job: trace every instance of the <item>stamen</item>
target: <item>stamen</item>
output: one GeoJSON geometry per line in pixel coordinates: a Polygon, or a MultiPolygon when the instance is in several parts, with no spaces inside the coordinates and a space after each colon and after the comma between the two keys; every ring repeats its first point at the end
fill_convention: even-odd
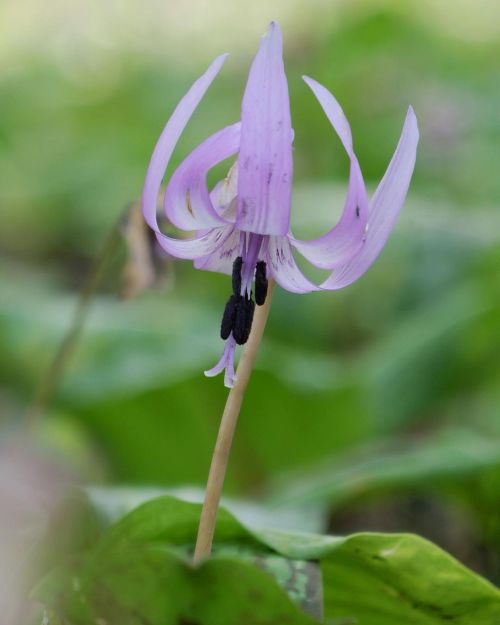
{"type": "Polygon", "coordinates": [[[233,264],[232,277],[232,285],[233,293],[236,297],[241,295],[242,277],[242,272],[243,260],[241,256],[238,256],[235,260],[233,264]]]}
{"type": "Polygon", "coordinates": [[[255,304],[252,299],[247,296],[239,298],[236,311],[236,316],[233,329],[233,337],[238,345],[242,345],[247,342],[250,332],[252,324],[255,306],[255,304]]]}
{"type": "Polygon", "coordinates": [[[238,299],[240,296],[231,295],[231,296],[227,302],[224,311],[221,323],[220,335],[223,340],[228,339],[232,332],[235,324],[236,315],[238,299]]]}
{"type": "Polygon", "coordinates": [[[263,260],[256,263],[255,280],[255,300],[256,304],[260,306],[264,304],[266,299],[268,288],[268,284],[266,268],[266,264],[263,260]]]}

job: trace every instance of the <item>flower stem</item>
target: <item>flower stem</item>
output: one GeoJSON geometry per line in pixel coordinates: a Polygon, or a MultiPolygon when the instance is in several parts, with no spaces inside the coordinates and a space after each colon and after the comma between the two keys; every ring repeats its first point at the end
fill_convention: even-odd
{"type": "Polygon", "coordinates": [[[215,528],[218,509],[234,434],[241,407],[267,321],[271,304],[274,282],[269,280],[269,287],[265,303],[256,309],[251,331],[249,338],[243,350],[234,384],[229,393],[221,421],[210,468],[202,511],[199,525],[194,557],[195,564],[210,554],[215,528]]]}

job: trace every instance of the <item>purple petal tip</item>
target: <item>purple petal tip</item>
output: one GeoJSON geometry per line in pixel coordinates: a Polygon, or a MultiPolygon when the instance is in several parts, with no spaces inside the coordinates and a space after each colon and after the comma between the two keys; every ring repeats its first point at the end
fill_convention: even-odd
{"type": "Polygon", "coordinates": [[[282,32],[280,28],[278,23],[275,21],[271,21],[267,30],[263,37],[270,37],[277,36],[281,38],[282,38],[282,32]]]}
{"type": "Polygon", "coordinates": [[[405,121],[405,125],[410,133],[414,135],[415,141],[418,143],[420,136],[417,117],[414,110],[411,104],[408,108],[406,117],[405,121]]]}
{"type": "Polygon", "coordinates": [[[415,124],[417,120],[415,112],[412,106],[410,104],[407,110],[407,118],[414,120],[415,124]]]}
{"type": "Polygon", "coordinates": [[[319,83],[314,79],[309,76],[305,75],[302,75],[302,79],[313,91],[315,86],[316,87],[322,88],[322,85],[319,83]]]}
{"type": "Polygon", "coordinates": [[[220,68],[222,66],[229,55],[229,53],[224,53],[215,58],[211,65],[211,66],[215,66],[220,68]]]}

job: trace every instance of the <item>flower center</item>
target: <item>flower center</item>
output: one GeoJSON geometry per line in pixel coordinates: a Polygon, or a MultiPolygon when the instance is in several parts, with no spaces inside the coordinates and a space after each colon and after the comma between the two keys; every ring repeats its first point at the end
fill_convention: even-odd
{"type": "Polygon", "coordinates": [[[244,261],[242,256],[238,256],[233,263],[232,278],[232,288],[233,292],[226,304],[222,318],[220,335],[223,340],[227,340],[232,335],[238,346],[246,343],[250,334],[256,304],[260,306],[264,304],[268,288],[266,265],[265,261],[255,261],[255,254],[250,254],[248,260],[244,261]],[[253,278],[255,282],[255,302],[251,286],[253,278]]]}

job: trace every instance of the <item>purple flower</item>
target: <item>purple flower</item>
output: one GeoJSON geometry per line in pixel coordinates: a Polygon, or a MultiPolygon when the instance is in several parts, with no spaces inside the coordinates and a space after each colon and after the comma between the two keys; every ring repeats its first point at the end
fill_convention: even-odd
{"type": "Polygon", "coordinates": [[[361,170],[353,148],[350,127],[340,105],[326,88],[309,77],[304,78],[342,142],[350,160],[349,184],[343,213],[338,223],[328,232],[317,239],[305,241],[295,239],[290,230],[291,189],[293,172],[292,146],[293,142],[288,89],[282,58],[282,35],[277,23],[271,23],[252,65],[242,102],[241,121],[226,127],[209,137],[186,158],[173,174],[165,190],[164,205],[167,218],[179,229],[196,233],[191,238],[177,239],[161,233],[157,220],[157,201],[163,177],[175,145],[194,111],[224,62],[226,55],[217,58],[184,96],[168,121],[155,147],[147,173],[143,195],[143,210],[146,221],[155,232],[161,246],[172,256],[193,260],[196,268],[232,274],[233,293],[224,312],[220,335],[226,342],[221,360],[206,375],[215,375],[225,369],[225,384],[230,387],[234,379],[233,363],[236,344],[244,344],[250,331],[255,303],[260,306],[265,300],[268,278],[274,279],[284,289],[296,293],[340,289],[352,283],[365,273],[375,260],[385,244],[405,199],[414,167],[419,136],[415,113],[409,108],[398,145],[384,177],[369,201],[361,170]],[[331,270],[331,274],[318,286],[305,277],[294,261],[295,249],[316,267],[331,270]],[[206,181],[207,171],[234,154],[238,158],[226,177],[209,192],[206,181]]]}

